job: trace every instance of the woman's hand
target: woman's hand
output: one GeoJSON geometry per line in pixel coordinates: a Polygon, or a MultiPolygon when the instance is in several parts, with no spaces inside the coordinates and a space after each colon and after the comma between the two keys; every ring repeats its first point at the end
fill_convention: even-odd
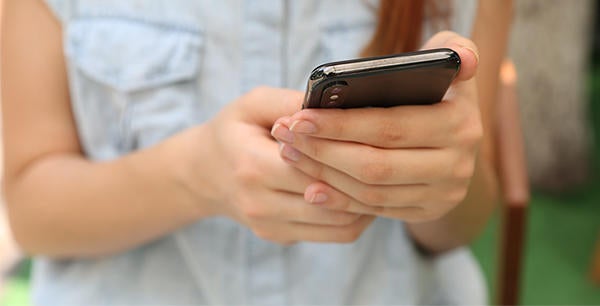
{"type": "Polygon", "coordinates": [[[413,222],[422,222],[438,219],[462,202],[466,195],[474,172],[479,145],[483,133],[474,78],[478,60],[475,46],[472,42],[451,32],[443,32],[436,35],[426,44],[425,48],[448,47],[459,53],[462,63],[458,76],[441,103],[429,106],[402,106],[390,108],[336,109],[308,109],[278,120],[277,125],[284,128],[273,129],[273,136],[285,143],[281,149],[282,158],[301,171],[321,181],[308,186],[305,191],[305,198],[318,206],[333,210],[388,217],[413,222]],[[293,137],[282,137],[291,131],[293,137]],[[350,198],[341,199],[343,193],[350,198]]]}
{"type": "MultiPolygon", "coordinates": [[[[190,170],[194,172],[187,184],[200,200],[205,199],[212,203],[217,214],[225,215],[248,227],[259,237],[279,243],[287,244],[299,241],[348,242],[356,240],[374,218],[349,212],[331,210],[309,204],[303,197],[304,190],[315,180],[282,161],[277,154],[279,145],[268,133],[277,117],[287,114],[291,114],[300,109],[302,96],[300,92],[265,87],[256,89],[238,99],[227,107],[208,124],[204,134],[197,134],[191,137],[208,137],[202,141],[196,138],[196,144],[188,150],[187,156],[193,161],[190,170]],[[197,156],[209,157],[200,161],[197,156]]],[[[346,198],[341,193],[337,197],[346,198]]]]}

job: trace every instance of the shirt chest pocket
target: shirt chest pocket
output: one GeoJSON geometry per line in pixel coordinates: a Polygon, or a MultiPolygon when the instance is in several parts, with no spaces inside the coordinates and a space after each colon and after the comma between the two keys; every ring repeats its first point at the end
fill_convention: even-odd
{"type": "Polygon", "coordinates": [[[65,43],[66,54],[70,65],[73,109],[78,121],[83,142],[92,152],[97,147],[113,146],[113,150],[123,153],[152,145],[177,132],[193,124],[194,112],[199,79],[203,47],[203,34],[201,29],[172,24],[156,23],[134,19],[107,17],[95,17],[76,20],[69,24],[65,43]]]}

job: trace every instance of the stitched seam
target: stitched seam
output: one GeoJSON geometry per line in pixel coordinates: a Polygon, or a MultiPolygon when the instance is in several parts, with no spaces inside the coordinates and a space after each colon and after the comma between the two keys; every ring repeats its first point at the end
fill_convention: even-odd
{"type": "Polygon", "coordinates": [[[77,17],[74,21],[84,22],[94,20],[109,20],[119,22],[134,24],[142,24],[160,28],[162,29],[180,32],[197,35],[203,33],[202,29],[198,26],[171,23],[165,21],[155,20],[138,16],[134,17],[121,14],[85,14],[77,17]]]}

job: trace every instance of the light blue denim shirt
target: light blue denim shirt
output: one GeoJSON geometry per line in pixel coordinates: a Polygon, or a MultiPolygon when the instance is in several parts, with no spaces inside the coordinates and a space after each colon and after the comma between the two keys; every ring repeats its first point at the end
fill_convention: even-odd
{"type": "MultiPolygon", "coordinates": [[[[183,129],[210,119],[226,104],[258,85],[304,89],[307,76],[313,67],[326,61],[354,58],[370,37],[375,26],[377,1],[342,0],[220,0],[46,0],[63,25],[64,49],[68,72],[72,107],[84,152],[89,159],[97,161],[110,160],[157,143],[183,129]]],[[[459,250],[443,260],[451,263],[441,268],[439,262],[420,257],[400,221],[379,218],[354,244],[300,243],[287,247],[261,240],[244,227],[224,217],[203,220],[139,248],[106,258],[90,260],[56,260],[36,258],[34,268],[34,300],[37,305],[90,305],[255,304],[259,305],[354,304],[413,304],[485,302],[476,298],[482,290],[474,262],[467,251],[459,250]]],[[[468,35],[475,6],[474,0],[468,0],[456,5],[455,29],[468,35]]]]}

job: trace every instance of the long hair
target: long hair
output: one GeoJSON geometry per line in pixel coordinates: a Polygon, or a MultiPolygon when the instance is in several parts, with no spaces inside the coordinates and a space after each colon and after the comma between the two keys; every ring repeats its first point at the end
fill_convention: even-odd
{"type": "Polygon", "coordinates": [[[419,48],[423,31],[423,23],[426,18],[438,31],[449,26],[450,5],[448,0],[381,0],[378,13],[378,22],[374,33],[370,41],[363,50],[361,55],[366,56],[374,56],[413,51],[419,48]]]}

